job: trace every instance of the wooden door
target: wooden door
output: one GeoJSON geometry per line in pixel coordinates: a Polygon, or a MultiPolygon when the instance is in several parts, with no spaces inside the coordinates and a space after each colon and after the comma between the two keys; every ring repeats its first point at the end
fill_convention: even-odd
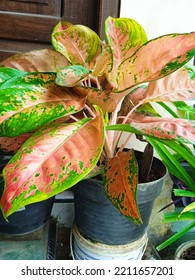
{"type": "Polygon", "coordinates": [[[46,48],[52,48],[51,43],[51,33],[53,28],[61,19],[72,22],[74,24],[78,24],[76,23],[87,25],[98,33],[103,37],[103,23],[105,18],[110,15],[115,17],[119,16],[120,0],[41,0],[0,0],[0,61],[15,53],[27,51],[35,49],[46,48]]]}

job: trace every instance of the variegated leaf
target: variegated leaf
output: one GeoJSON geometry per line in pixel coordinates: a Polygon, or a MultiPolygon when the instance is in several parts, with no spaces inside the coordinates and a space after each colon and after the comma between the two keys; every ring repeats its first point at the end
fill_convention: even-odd
{"type": "Polygon", "coordinates": [[[191,66],[185,65],[185,66],[181,68],[173,73],[167,76],[166,77],[156,81],[150,82],[148,87],[144,94],[144,96],[142,96],[142,100],[144,100],[144,103],[147,102],[157,101],[155,102],[164,101],[187,101],[193,98],[195,98],[195,68],[192,64],[191,66]]]}
{"type": "Polygon", "coordinates": [[[6,59],[0,63],[1,66],[9,67],[29,72],[55,72],[60,69],[68,65],[69,65],[69,63],[67,59],[61,54],[60,53],[53,50],[47,49],[41,49],[43,50],[38,50],[27,52],[16,54],[6,59]]]}
{"type": "Polygon", "coordinates": [[[76,64],[81,65],[89,69],[93,69],[94,63],[92,63],[93,59],[99,55],[101,50],[101,41],[98,35],[94,31],[87,27],[82,25],[72,25],[66,29],[62,31],[53,33],[53,39],[54,37],[56,42],[52,41],[54,47],[56,51],[58,51],[64,55],[72,64],[76,64]]]}
{"type": "Polygon", "coordinates": [[[74,88],[78,94],[82,94],[81,95],[85,93],[87,96],[87,98],[91,104],[94,104],[99,106],[103,112],[113,112],[115,109],[118,103],[127,93],[127,91],[124,92],[119,94],[118,93],[114,93],[110,90],[100,90],[96,88],[90,87],[84,87],[78,86],[74,88]]]}
{"type": "Polygon", "coordinates": [[[111,201],[119,210],[123,215],[129,218],[133,219],[134,223],[139,224],[143,222],[141,218],[136,200],[137,189],[138,179],[138,167],[136,159],[133,150],[129,150],[128,152],[121,152],[117,153],[117,155],[110,159],[106,165],[104,183],[105,181],[105,191],[108,197],[111,201]]]}
{"type": "Polygon", "coordinates": [[[5,189],[1,199],[1,208],[5,218],[20,208],[31,203],[44,200],[57,194],[69,188],[83,178],[93,169],[97,162],[102,151],[104,140],[104,125],[102,117],[100,115],[93,119],[84,119],[78,122],[70,124],[61,124],[48,127],[38,131],[27,140],[22,147],[12,158],[8,164],[3,170],[3,176],[5,184],[5,189]]]}
{"type": "Polygon", "coordinates": [[[125,18],[116,18],[108,17],[105,22],[105,31],[108,43],[111,47],[113,56],[113,62],[111,71],[108,75],[109,82],[116,88],[117,86],[116,80],[118,67],[126,58],[131,57],[138,48],[147,41],[147,37],[145,32],[141,25],[133,19],[125,18]]]}
{"type": "MultiPolygon", "coordinates": [[[[174,140],[178,140],[176,141],[187,143],[191,143],[195,144],[195,122],[186,120],[186,119],[169,118],[151,117],[143,115],[139,113],[134,113],[127,121],[130,125],[130,132],[132,128],[137,134],[141,134],[146,136],[150,136],[161,139],[174,140]]],[[[124,131],[128,131],[128,124],[127,126],[127,130],[124,131]]]]}
{"type": "Polygon", "coordinates": [[[30,133],[25,133],[27,134],[20,135],[16,137],[11,138],[9,137],[0,137],[0,151],[4,153],[15,153],[20,149],[22,145],[31,135],[30,133]]]}
{"type": "Polygon", "coordinates": [[[17,70],[17,69],[2,67],[0,65],[0,84],[14,77],[21,76],[25,74],[27,74],[23,71],[17,70]]]}
{"type": "Polygon", "coordinates": [[[56,85],[55,82],[56,75],[52,73],[30,73],[32,74],[27,74],[21,77],[17,77],[9,80],[0,85],[0,136],[5,136],[12,137],[32,131],[56,119],[76,112],[82,109],[85,104],[85,97],[77,95],[76,93],[67,88],[61,87],[56,85]]]}
{"type": "Polygon", "coordinates": [[[89,75],[89,70],[84,67],[80,65],[71,65],[73,66],[68,66],[62,69],[57,72],[56,83],[57,84],[61,86],[72,87],[76,85],[84,79],[89,75]]]}
{"type": "Polygon", "coordinates": [[[192,211],[190,210],[195,210],[195,202],[193,202],[191,203],[185,207],[181,213],[181,214],[185,212],[192,211]]]}
{"type": "Polygon", "coordinates": [[[112,54],[110,46],[105,44],[102,44],[102,51],[98,58],[97,57],[96,63],[93,69],[92,70],[92,75],[95,76],[102,76],[103,74],[107,75],[109,71],[110,71],[112,66],[111,67],[112,61],[112,54]]]}
{"type": "Polygon", "coordinates": [[[171,34],[162,36],[147,42],[138,49],[131,57],[127,59],[119,66],[117,78],[118,87],[118,91],[122,91],[135,85],[144,82],[156,80],[166,76],[171,73],[178,69],[188,62],[195,54],[195,31],[194,33],[184,34],[171,34]]]}

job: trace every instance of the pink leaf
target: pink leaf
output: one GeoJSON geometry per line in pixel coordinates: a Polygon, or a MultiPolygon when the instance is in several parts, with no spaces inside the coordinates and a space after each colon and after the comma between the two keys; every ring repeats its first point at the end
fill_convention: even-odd
{"type": "Polygon", "coordinates": [[[60,69],[68,65],[69,65],[69,63],[67,59],[61,54],[53,50],[47,49],[41,49],[43,50],[38,50],[16,54],[6,59],[0,63],[1,66],[10,67],[29,72],[37,72],[35,71],[44,72],[55,72],[60,69]]]}
{"type": "Polygon", "coordinates": [[[137,130],[137,132],[138,132],[147,136],[152,136],[161,139],[166,139],[168,140],[173,139],[184,142],[189,143],[195,143],[195,125],[193,122],[185,120],[185,119],[168,118],[152,117],[148,117],[144,115],[136,113],[135,113],[128,119],[127,123],[129,123],[131,127],[137,130]]]}
{"type": "Polygon", "coordinates": [[[115,89],[117,86],[116,79],[118,66],[127,58],[133,55],[133,54],[141,45],[147,41],[147,37],[145,32],[141,25],[133,19],[123,18],[116,18],[108,17],[105,22],[105,31],[109,45],[111,46],[113,58],[112,66],[112,70],[108,74],[108,80],[115,89]]]}
{"type": "Polygon", "coordinates": [[[43,128],[42,130],[38,131],[28,139],[22,147],[12,158],[3,171],[3,176],[5,183],[5,190],[1,199],[1,204],[5,218],[9,215],[25,205],[38,201],[44,200],[69,188],[88,174],[96,164],[101,153],[104,140],[104,124],[101,116],[97,116],[94,120],[84,119],[79,122],[68,124],[61,124],[43,128]]]}
{"type": "Polygon", "coordinates": [[[149,85],[142,98],[145,100],[144,103],[146,102],[157,101],[155,102],[164,101],[184,101],[189,100],[193,98],[195,98],[195,79],[190,75],[193,74],[192,69],[186,65],[173,73],[167,76],[166,77],[156,81],[150,82],[149,85]]]}
{"type": "Polygon", "coordinates": [[[163,36],[149,41],[143,45],[136,51],[134,55],[127,59],[119,66],[117,79],[118,85],[118,91],[122,91],[135,85],[141,83],[158,79],[162,78],[178,69],[182,66],[188,61],[195,55],[195,33],[191,33],[187,34],[172,34],[163,36]]]}

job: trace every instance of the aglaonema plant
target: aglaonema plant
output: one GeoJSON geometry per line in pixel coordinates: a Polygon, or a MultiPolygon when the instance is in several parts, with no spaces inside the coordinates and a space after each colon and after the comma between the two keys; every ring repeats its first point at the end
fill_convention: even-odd
{"type": "Polygon", "coordinates": [[[52,42],[54,50],[33,51],[12,56],[1,63],[0,76],[1,80],[0,89],[0,126],[1,148],[4,152],[13,151],[13,157],[3,170],[2,174],[5,184],[4,191],[1,200],[1,209],[5,218],[23,206],[28,204],[46,199],[59,193],[73,186],[82,179],[99,174],[103,174],[106,194],[111,201],[123,214],[138,224],[142,222],[137,203],[136,196],[140,170],[133,150],[122,151],[126,144],[133,134],[144,136],[155,143],[163,140],[169,143],[180,145],[184,142],[189,144],[194,143],[195,128],[193,122],[172,117],[162,118],[152,106],[151,102],[161,102],[194,99],[194,67],[187,67],[186,63],[195,55],[195,33],[165,35],[149,41],[143,28],[134,19],[108,17],[105,22],[106,42],[101,40],[95,32],[83,25],[74,25],[68,22],[60,22],[54,28],[52,34],[52,42]],[[126,139],[122,136],[122,131],[128,131],[126,139]],[[121,138],[123,142],[119,149],[118,145],[121,138]]]}

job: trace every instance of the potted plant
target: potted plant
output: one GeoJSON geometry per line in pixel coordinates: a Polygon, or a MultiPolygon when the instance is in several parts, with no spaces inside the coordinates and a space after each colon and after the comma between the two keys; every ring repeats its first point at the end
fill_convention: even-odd
{"type": "MultiPolygon", "coordinates": [[[[172,236],[157,246],[157,250],[161,251],[163,249],[169,246],[174,242],[180,238],[195,226],[194,217],[195,219],[194,210],[194,200],[195,196],[194,187],[194,163],[195,161],[194,144],[190,145],[183,144],[182,147],[178,147],[179,150],[175,149],[175,152],[171,154],[170,151],[166,151],[168,160],[173,162],[174,166],[178,166],[178,172],[171,176],[174,184],[173,187],[173,200],[170,204],[165,206],[163,209],[172,204],[176,205],[175,211],[165,213],[162,222],[169,223],[178,223],[183,224],[183,228],[176,233],[173,233],[172,236]],[[190,149],[191,155],[188,154],[189,147],[190,149]]],[[[177,113],[170,111],[171,114],[177,118],[181,115],[185,118],[193,120],[195,111],[193,107],[182,101],[178,102],[174,102],[174,105],[177,109],[177,113]]],[[[160,154],[166,149],[162,146],[159,150],[160,154]]],[[[168,166],[172,164],[167,162],[168,166]]],[[[171,173],[171,167],[170,170],[171,173]]]]}
{"type": "MultiPolygon", "coordinates": [[[[24,205],[47,199],[73,186],[88,176],[102,174],[104,178],[106,195],[122,214],[137,224],[141,224],[142,220],[138,207],[136,198],[138,181],[138,172],[146,178],[152,162],[146,156],[144,167],[139,168],[135,154],[133,150],[123,151],[132,134],[145,136],[150,144],[147,149],[152,160],[151,146],[155,146],[162,141],[164,145],[178,147],[184,142],[193,143],[195,130],[192,123],[183,119],[163,118],[154,109],[150,103],[167,101],[184,100],[194,97],[193,84],[191,73],[195,70],[186,64],[195,54],[195,33],[183,34],[170,34],[148,41],[144,29],[133,19],[107,17],[105,23],[105,31],[108,43],[102,41],[97,34],[86,26],[72,24],[68,22],[60,22],[54,29],[52,35],[52,43],[55,50],[42,50],[14,56],[2,62],[1,72],[0,99],[1,104],[0,123],[0,134],[4,151],[18,138],[23,144],[3,170],[3,175],[5,186],[1,199],[1,209],[5,219],[24,205]],[[117,147],[123,131],[129,132],[122,145],[117,147]],[[28,133],[29,138],[24,140],[28,133]]],[[[172,168],[174,174],[178,168],[172,168]]],[[[191,154],[189,150],[185,153],[191,154]]]]}

